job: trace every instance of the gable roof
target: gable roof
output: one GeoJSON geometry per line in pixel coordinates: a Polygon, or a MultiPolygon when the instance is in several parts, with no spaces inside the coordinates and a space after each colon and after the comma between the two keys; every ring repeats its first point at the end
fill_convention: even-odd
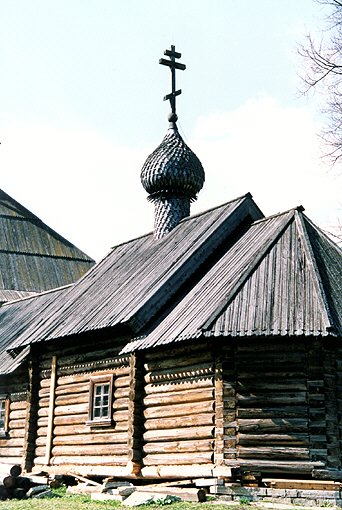
{"type": "Polygon", "coordinates": [[[342,251],[320,231],[302,212],[302,207],[279,215],[257,221],[248,230],[203,277],[173,310],[143,338],[137,339],[126,346],[123,352],[159,346],[182,340],[203,336],[302,335],[342,335],[342,276],[341,271],[342,251]]]}
{"type": "MultiPolygon", "coordinates": [[[[175,295],[225,239],[235,231],[244,220],[250,223],[257,218],[261,218],[262,214],[249,194],[227,204],[183,220],[173,231],[163,238],[158,240],[153,239],[153,233],[114,247],[105,258],[61,296],[57,297],[53,304],[16,339],[14,345],[18,346],[44,340],[48,340],[119,325],[127,325],[134,332],[140,331],[175,295]]],[[[1,334],[1,308],[0,310],[0,336],[1,334]]]]}
{"type": "Polygon", "coordinates": [[[73,282],[80,278],[93,264],[93,260],[45,224],[36,216],[12,198],[2,190],[0,191],[0,302],[25,296],[35,292],[39,292],[62,286],[73,282]]]}

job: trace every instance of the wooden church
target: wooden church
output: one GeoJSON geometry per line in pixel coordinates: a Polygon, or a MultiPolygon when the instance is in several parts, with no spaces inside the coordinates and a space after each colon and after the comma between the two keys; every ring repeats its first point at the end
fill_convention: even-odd
{"type": "MultiPolygon", "coordinates": [[[[0,310],[1,375],[0,380],[0,463],[21,463],[26,470],[150,479],[229,476],[232,468],[281,476],[342,478],[342,337],[342,251],[311,222],[300,207],[265,218],[249,193],[201,214],[190,216],[190,205],[204,184],[204,170],[199,160],[178,133],[175,103],[177,92],[172,81],[170,125],[164,140],[142,165],[141,181],[155,207],[155,231],[114,247],[107,256],[73,284],[3,304],[0,310]]],[[[175,61],[181,56],[172,46],[161,63],[170,67],[172,74],[186,66],[175,61]]]]}

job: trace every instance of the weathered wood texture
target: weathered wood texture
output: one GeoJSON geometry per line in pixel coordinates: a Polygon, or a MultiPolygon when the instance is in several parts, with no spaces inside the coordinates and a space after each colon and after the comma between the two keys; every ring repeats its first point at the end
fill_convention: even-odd
{"type": "MultiPolygon", "coordinates": [[[[301,471],[324,463],[326,459],[326,429],[324,405],[323,357],[318,345],[310,342],[295,342],[283,339],[275,340],[255,339],[250,341],[238,341],[234,354],[230,353],[230,359],[235,359],[236,379],[235,385],[236,399],[228,399],[225,411],[225,441],[224,450],[227,465],[233,459],[240,461],[241,465],[251,466],[255,469],[265,469],[277,472],[301,471]],[[234,442],[234,432],[236,432],[236,446],[234,442]],[[237,406],[234,410],[234,400],[237,406]]],[[[232,386],[231,395],[235,391],[232,386]]]]}
{"type": "MultiPolygon", "coordinates": [[[[128,454],[129,382],[130,369],[128,357],[101,358],[101,352],[108,355],[108,351],[100,351],[93,352],[94,360],[92,364],[91,354],[59,356],[57,363],[56,381],[54,395],[51,451],[50,466],[76,465],[81,466],[126,466],[128,461],[128,454]],[[95,426],[87,424],[88,420],[90,383],[91,377],[106,374],[113,374],[112,422],[105,426],[95,426]]],[[[36,466],[46,465],[47,440],[51,416],[49,412],[50,398],[51,372],[48,368],[47,360],[43,359],[40,369],[40,383],[39,394],[38,425],[34,462],[36,466]]]]}
{"type": "MultiPolygon", "coordinates": [[[[145,372],[144,423],[145,431],[144,435],[143,460],[144,467],[142,471],[144,476],[160,476],[161,470],[171,476],[174,471],[173,466],[188,466],[213,465],[214,459],[215,424],[215,368],[214,359],[210,349],[206,348],[193,346],[192,348],[182,347],[174,349],[165,357],[165,353],[147,353],[145,359],[145,372]]],[[[216,380],[221,380],[221,371],[219,366],[219,375],[216,380]]]]}
{"type": "Polygon", "coordinates": [[[0,438],[0,463],[12,465],[17,464],[21,464],[23,460],[25,440],[25,431],[27,412],[27,385],[25,379],[25,373],[21,368],[19,371],[1,380],[0,389],[0,394],[4,399],[7,395],[10,399],[8,423],[8,433],[6,437],[0,438]]]}

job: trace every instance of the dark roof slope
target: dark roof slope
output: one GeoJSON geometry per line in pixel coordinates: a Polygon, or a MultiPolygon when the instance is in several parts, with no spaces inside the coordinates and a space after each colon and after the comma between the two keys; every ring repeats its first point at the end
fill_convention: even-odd
{"type": "Polygon", "coordinates": [[[0,375],[11,373],[23,362],[28,353],[29,347],[23,348],[15,348],[13,344],[27,329],[33,322],[39,321],[41,316],[55,300],[58,295],[63,295],[66,291],[68,287],[63,287],[27,298],[9,303],[4,303],[0,309],[0,375]]]}
{"type": "Polygon", "coordinates": [[[52,306],[17,339],[17,345],[49,339],[53,339],[93,330],[126,324],[136,333],[144,326],[170,301],[179,289],[198,269],[227,237],[239,227],[244,220],[250,222],[263,216],[249,194],[227,204],[184,220],[169,234],[162,239],[154,240],[152,234],[141,237],[115,247],[108,255],[62,296],[57,298],[52,306]]]}
{"type": "Polygon", "coordinates": [[[76,281],[93,265],[94,261],[80,250],[47,226],[37,217],[0,189],[0,302],[7,299],[6,291],[39,292],[62,286],[76,281]]]}
{"type": "Polygon", "coordinates": [[[342,254],[340,249],[312,224],[299,208],[285,213],[255,222],[249,229],[222,257],[172,311],[144,337],[129,343],[123,352],[159,346],[182,340],[201,336],[290,335],[342,335],[342,329],[342,281],[341,270],[342,254]]]}

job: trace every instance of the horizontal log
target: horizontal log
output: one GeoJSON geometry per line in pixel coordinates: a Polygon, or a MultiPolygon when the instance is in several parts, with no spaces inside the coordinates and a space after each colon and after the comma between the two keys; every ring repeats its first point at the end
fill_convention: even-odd
{"type": "Polygon", "coordinates": [[[188,416],[192,414],[201,413],[208,413],[213,412],[214,408],[214,401],[204,401],[200,402],[184,403],[174,405],[153,407],[145,408],[144,415],[146,419],[168,417],[188,416]]]}
{"type": "Polygon", "coordinates": [[[277,419],[301,418],[306,417],[308,412],[307,405],[303,406],[291,406],[273,407],[251,408],[253,407],[245,408],[239,407],[238,412],[239,418],[252,419],[272,418],[277,419]]]}
{"type": "Polygon", "coordinates": [[[159,370],[170,370],[174,369],[176,363],[177,367],[191,367],[191,366],[206,362],[208,364],[212,363],[212,356],[210,351],[201,351],[191,355],[181,356],[177,356],[176,359],[169,357],[165,359],[151,360],[147,362],[144,366],[145,370],[151,372],[159,370]]]}
{"type": "Polygon", "coordinates": [[[326,465],[321,461],[314,461],[310,462],[304,461],[296,461],[274,460],[250,459],[244,459],[240,458],[236,460],[229,458],[229,465],[232,467],[236,466],[242,469],[253,469],[253,471],[258,471],[270,473],[290,473],[294,476],[301,474],[310,474],[314,468],[323,467],[326,465]]]}
{"type": "Polygon", "coordinates": [[[237,381],[237,391],[242,392],[245,390],[251,390],[253,393],[258,390],[259,392],[263,390],[267,393],[272,392],[276,392],[280,390],[283,390],[291,392],[298,391],[306,391],[307,389],[306,381],[302,379],[298,380],[299,379],[282,380],[278,377],[276,382],[265,378],[259,380],[254,379],[241,381],[242,380],[237,381]]]}
{"type": "Polygon", "coordinates": [[[46,416],[47,417],[42,417],[38,418],[37,422],[37,426],[40,427],[47,427],[48,423],[48,417],[46,416]]]}
{"type": "Polygon", "coordinates": [[[200,426],[198,427],[178,428],[154,430],[149,430],[144,433],[143,437],[146,442],[167,441],[175,439],[177,440],[190,439],[190,440],[198,438],[200,439],[213,438],[215,430],[213,426],[200,426]]]}
{"type": "Polygon", "coordinates": [[[68,385],[76,383],[77,384],[87,382],[91,379],[89,378],[109,374],[116,374],[119,376],[129,373],[129,366],[123,367],[118,366],[118,367],[106,370],[100,371],[98,370],[90,372],[84,373],[77,373],[69,375],[62,375],[57,378],[57,387],[60,387],[64,385],[68,385]]]}
{"type": "Polygon", "coordinates": [[[14,419],[16,420],[10,420],[9,425],[10,432],[13,429],[25,429],[26,424],[26,420],[24,419],[19,419],[21,420],[14,419]]]}
{"type": "Polygon", "coordinates": [[[24,451],[22,447],[1,447],[0,449],[0,453],[1,461],[2,463],[2,457],[20,457],[23,455],[23,451],[24,451]]]}
{"type": "Polygon", "coordinates": [[[179,465],[209,463],[213,461],[213,452],[190,452],[192,453],[162,454],[149,454],[144,457],[143,461],[145,466],[156,465],[156,466],[165,465],[179,465]]]}
{"type": "Polygon", "coordinates": [[[55,404],[56,406],[63,405],[71,405],[83,403],[88,403],[89,401],[89,391],[85,393],[66,394],[57,396],[55,399],[55,404]]]}
{"type": "Polygon", "coordinates": [[[303,419],[263,419],[257,420],[239,419],[238,422],[239,431],[244,432],[275,432],[286,431],[292,432],[296,431],[300,432],[304,431],[305,433],[308,429],[308,425],[307,420],[303,419]]]}
{"type": "MultiPolygon", "coordinates": [[[[78,434],[99,433],[103,433],[103,427],[95,428],[90,428],[90,426],[84,425],[80,425],[74,424],[76,425],[63,425],[54,427],[54,436],[62,436],[78,434]]],[[[105,429],[109,432],[107,433],[112,433],[117,430],[117,426],[110,426],[105,429]]]]}
{"type": "Polygon", "coordinates": [[[154,453],[166,453],[189,452],[212,451],[214,446],[214,442],[213,439],[197,439],[195,440],[172,441],[166,442],[160,442],[148,443],[144,445],[143,450],[145,454],[154,453]]]}
{"type": "Polygon", "coordinates": [[[241,445],[254,445],[252,444],[261,445],[282,445],[287,444],[291,446],[298,445],[309,446],[309,438],[308,434],[293,433],[291,434],[244,434],[240,432],[238,436],[238,443],[241,445]]]}
{"type": "Polygon", "coordinates": [[[145,384],[145,391],[147,395],[151,394],[160,393],[164,392],[169,393],[172,391],[179,391],[192,390],[196,388],[214,388],[214,377],[209,376],[207,377],[195,377],[184,379],[180,381],[172,383],[161,383],[145,384]]]}
{"type": "Polygon", "coordinates": [[[69,395],[75,394],[88,393],[89,391],[89,380],[85,381],[87,382],[78,382],[71,384],[65,384],[56,387],[56,396],[69,395]]]}
{"type": "Polygon", "coordinates": [[[196,414],[192,415],[169,418],[149,419],[145,421],[145,430],[153,430],[168,429],[173,427],[177,428],[182,427],[200,426],[209,425],[214,423],[215,415],[212,413],[204,413],[200,414],[196,414]]]}
{"type": "Polygon", "coordinates": [[[10,420],[14,420],[19,419],[19,420],[24,419],[26,419],[27,412],[25,407],[25,409],[14,410],[10,412],[10,420]]]}
{"type": "Polygon", "coordinates": [[[10,430],[10,438],[23,438],[25,434],[25,430],[24,428],[20,428],[18,429],[14,429],[10,430]]]}
{"type": "Polygon", "coordinates": [[[88,401],[87,403],[70,405],[61,405],[54,408],[55,416],[67,415],[78,414],[87,413],[88,411],[89,406],[88,401]]]}
{"type": "MultiPolygon", "coordinates": [[[[177,404],[181,403],[198,402],[212,400],[214,397],[214,388],[211,386],[210,388],[206,388],[190,389],[182,391],[174,391],[159,393],[154,393],[147,395],[144,399],[144,404],[147,408],[149,406],[177,404]]],[[[173,386],[172,390],[176,390],[173,386]]]]}
{"type": "Polygon", "coordinates": [[[82,414],[66,415],[56,416],[54,419],[54,425],[65,425],[80,424],[84,424],[87,422],[88,418],[88,413],[84,413],[82,414]]]}
{"type": "Polygon", "coordinates": [[[71,464],[76,466],[81,465],[91,465],[114,466],[116,465],[121,466],[126,466],[127,462],[127,456],[60,456],[51,458],[51,465],[58,465],[71,464]]]}
{"type": "Polygon", "coordinates": [[[310,460],[310,456],[309,449],[305,448],[281,447],[262,447],[258,446],[257,448],[252,448],[238,447],[238,454],[239,458],[251,458],[267,460],[267,459],[300,460],[310,460]]]}
{"type": "Polygon", "coordinates": [[[72,435],[67,435],[63,436],[61,435],[54,437],[53,444],[54,446],[61,445],[83,445],[92,444],[96,445],[101,444],[122,444],[126,445],[127,441],[127,433],[122,432],[120,433],[111,432],[105,433],[95,433],[91,432],[87,433],[79,433],[72,435]]]}
{"type": "Polygon", "coordinates": [[[43,427],[38,427],[37,430],[37,437],[46,437],[47,433],[47,425],[45,428],[45,426],[43,427]]]}
{"type": "Polygon", "coordinates": [[[242,407],[255,407],[259,405],[269,407],[271,403],[271,405],[287,405],[306,404],[306,392],[299,392],[295,393],[272,394],[252,395],[247,395],[237,394],[238,405],[242,407]]]}
{"type": "Polygon", "coordinates": [[[142,476],[146,478],[151,478],[155,479],[162,478],[171,479],[173,478],[178,479],[182,479],[202,477],[212,477],[213,473],[214,467],[212,463],[206,464],[200,464],[194,465],[194,464],[178,466],[172,465],[149,466],[143,467],[142,472],[142,476]]]}
{"type": "MultiPolygon", "coordinates": [[[[24,441],[23,437],[18,437],[14,438],[10,436],[10,437],[2,439],[1,437],[0,440],[0,448],[5,447],[16,447],[18,446],[23,447],[24,445],[24,441]]],[[[1,463],[1,459],[0,461],[1,463]]]]}
{"type": "Polygon", "coordinates": [[[129,387],[121,387],[116,389],[115,388],[114,395],[114,399],[127,398],[129,397],[129,387]]]}
{"type": "Polygon", "coordinates": [[[13,402],[13,400],[10,404],[10,411],[22,410],[26,410],[27,406],[27,401],[25,400],[20,400],[22,401],[17,401],[13,402]]]}
{"type": "MultiPolygon", "coordinates": [[[[53,456],[66,456],[75,455],[80,456],[87,455],[91,456],[96,455],[101,455],[105,456],[112,455],[127,455],[128,451],[126,444],[113,444],[109,443],[100,445],[101,444],[90,444],[84,445],[70,445],[54,446],[52,450],[53,456]]],[[[126,463],[128,460],[127,456],[126,463]]]]}
{"type": "Polygon", "coordinates": [[[45,446],[47,441],[46,438],[46,436],[39,436],[41,437],[37,437],[35,442],[36,446],[45,446]]]}

